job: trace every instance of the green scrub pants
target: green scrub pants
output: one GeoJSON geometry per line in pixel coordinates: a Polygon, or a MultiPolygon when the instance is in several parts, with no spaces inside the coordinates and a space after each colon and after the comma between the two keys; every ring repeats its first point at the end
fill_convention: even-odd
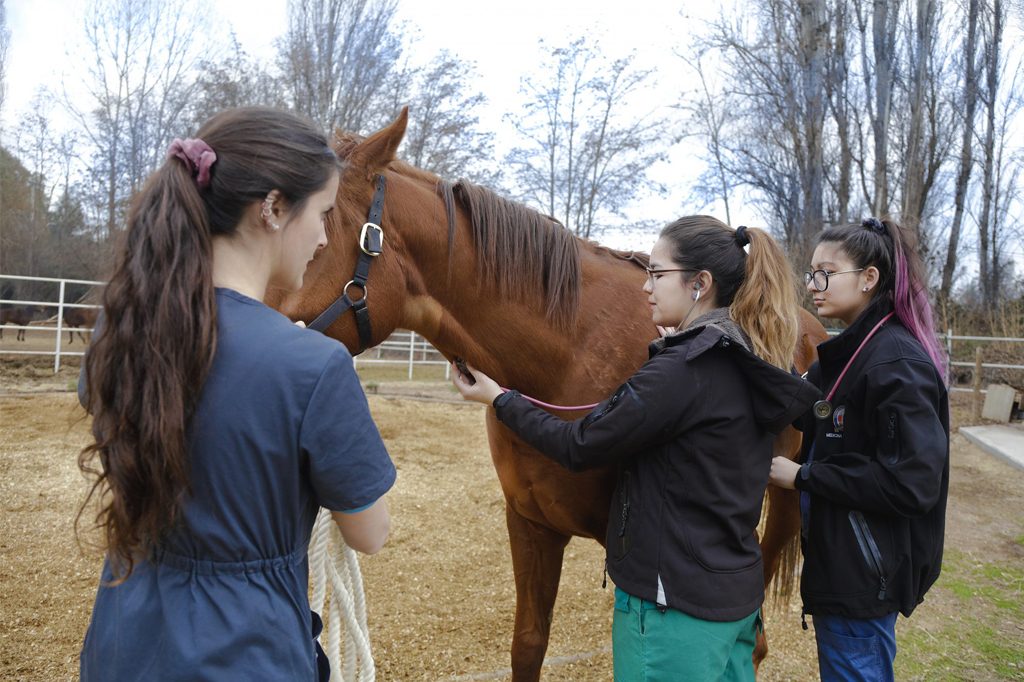
{"type": "Polygon", "coordinates": [[[751,682],[755,679],[752,657],[757,631],[760,627],[760,609],[739,621],[721,622],[701,620],[674,609],[659,610],[656,604],[628,594],[616,587],[613,623],[613,662],[615,682],[667,682],[704,681],[751,682]]]}

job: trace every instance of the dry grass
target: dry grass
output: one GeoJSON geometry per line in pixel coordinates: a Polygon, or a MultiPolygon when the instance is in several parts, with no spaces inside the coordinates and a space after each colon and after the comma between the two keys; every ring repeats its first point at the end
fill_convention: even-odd
{"type": "MultiPolygon", "coordinates": [[[[388,548],[363,562],[375,656],[381,680],[451,680],[495,672],[493,679],[506,679],[514,597],[501,491],[491,465],[480,406],[371,396],[371,407],[399,470],[399,480],[389,499],[395,521],[388,548]]],[[[63,680],[77,677],[77,655],[94,597],[101,555],[96,550],[79,552],[71,525],[85,486],[74,460],[88,433],[73,393],[0,396],[0,591],[0,680],[63,680]]],[[[947,532],[947,564],[942,579],[910,621],[900,620],[899,679],[1024,679],[1024,669],[1017,668],[1024,645],[1024,619],[1020,604],[1024,581],[1024,473],[981,453],[957,435],[953,441],[953,472],[947,532]]],[[[544,680],[611,680],[611,590],[601,588],[603,554],[597,543],[574,539],[567,551],[544,680]]],[[[798,604],[768,615],[769,658],[762,669],[762,680],[815,680],[813,633],[800,630],[798,604]]],[[[380,394],[402,390],[442,400],[453,396],[446,385],[378,383],[380,394]]]]}

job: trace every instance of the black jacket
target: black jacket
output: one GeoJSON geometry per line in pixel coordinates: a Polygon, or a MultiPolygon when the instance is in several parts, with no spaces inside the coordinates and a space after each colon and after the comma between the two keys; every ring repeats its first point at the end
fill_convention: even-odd
{"type": "MultiPolygon", "coordinates": [[[[921,344],[894,316],[869,340],[844,377],[833,400],[833,413],[826,420],[805,416],[803,462],[795,487],[809,494],[809,508],[804,533],[801,590],[805,613],[838,615],[854,618],[875,618],[898,610],[908,617],[940,573],[949,469],[949,409],[945,384],[921,344]],[[808,464],[808,452],[813,445],[813,456],[808,464]]],[[[879,320],[893,308],[884,299],[868,308],[845,332],[819,346],[819,363],[812,367],[807,378],[827,393],[857,347],[879,320]]]]}
{"type": "Polygon", "coordinates": [[[497,418],[535,448],[571,470],[619,463],[618,485],[611,501],[606,543],[608,572],[617,586],[632,595],[679,610],[704,620],[733,621],[750,615],[763,602],[763,571],[760,550],[754,533],[768,479],[774,436],[810,407],[819,394],[810,384],[759,359],[717,326],[699,326],[665,339],[664,347],[652,346],[652,358],[610,397],[585,417],[569,423],[533,406],[515,392],[496,398],[497,418]]]}

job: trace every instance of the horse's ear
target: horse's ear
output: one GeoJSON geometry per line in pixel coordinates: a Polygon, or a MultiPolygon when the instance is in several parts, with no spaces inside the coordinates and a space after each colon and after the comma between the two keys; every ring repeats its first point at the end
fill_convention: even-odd
{"type": "Polygon", "coordinates": [[[396,158],[396,151],[404,136],[408,120],[408,105],[401,110],[396,119],[386,127],[374,133],[357,145],[348,158],[349,164],[366,169],[368,179],[385,168],[392,161],[396,158]]]}

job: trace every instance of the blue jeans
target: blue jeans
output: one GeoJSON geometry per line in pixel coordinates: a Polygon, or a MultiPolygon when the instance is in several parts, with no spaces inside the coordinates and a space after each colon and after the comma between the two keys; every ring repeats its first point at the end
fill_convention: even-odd
{"type": "Polygon", "coordinates": [[[852,619],[839,616],[823,615],[813,616],[818,656],[819,672],[822,682],[892,682],[894,678],[893,664],[896,653],[895,624],[897,616],[896,612],[874,619],[852,619]]]}

